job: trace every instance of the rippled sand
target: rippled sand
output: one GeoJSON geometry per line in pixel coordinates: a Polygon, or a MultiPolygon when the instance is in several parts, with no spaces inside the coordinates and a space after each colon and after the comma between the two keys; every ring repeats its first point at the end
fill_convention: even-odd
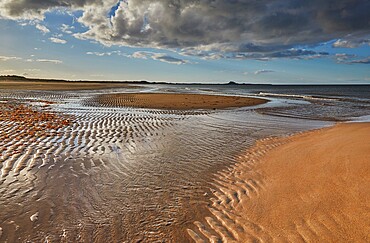
{"type": "Polygon", "coordinates": [[[215,182],[216,187],[212,204],[209,209],[213,214],[200,221],[196,221],[194,227],[188,229],[189,234],[196,242],[204,242],[205,240],[229,242],[336,242],[369,242],[370,218],[370,174],[369,144],[370,123],[341,124],[331,128],[301,134],[281,139],[267,139],[259,141],[253,148],[239,157],[239,162],[230,170],[225,170],[218,174],[218,178],[215,182]]]}
{"type": "MultiPolygon", "coordinates": [[[[302,125],[296,119],[271,117],[257,114],[253,108],[246,108],[223,110],[197,110],[187,111],[144,109],[125,107],[103,106],[96,103],[98,97],[111,91],[80,91],[66,92],[44,91],[10,91],[1,91],[0,104],[15,101],[42,111],[68,117],[72,123],[55,129],[52,136],[40,133],[39,136],[23,135],[23,129],[14,129],[19,125],[11,121],[0,121],[0,173],[0,223],[1,241],[16,242],[34,241],[91,242],[151,241],[184,242],[192,240],[187,231],[194,223],[212,214],[208,209],[215,174],[235,163],[238,154],[258,139],[272,135],[280,135],[321,126],[325,123],[307,121],[302,125]],[[46,108],[40,100],[50,102],[46,108]]],[[[114,91],[118,93],[128,92],[129,89],[122,88],[114,91]]]]}
{"type": "Polygon", "coordinates": [[[102,105],[114,107],[131,107],[144,108],[161,109],[182,110],[205,109],[221,109],[235,107],[253,106],[263,104],[268,101],[264,99],[233,96],[210,95],[198,94],[180,94],[158,93],[121,94],[104,94],[97,97],[97,102],[102,105]]]}

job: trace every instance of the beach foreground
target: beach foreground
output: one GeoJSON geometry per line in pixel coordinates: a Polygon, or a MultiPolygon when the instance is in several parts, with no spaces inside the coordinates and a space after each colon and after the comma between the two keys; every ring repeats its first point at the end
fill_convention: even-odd
{"type": "MultiPolygon", "coordinates": [[[[209,182],[215,173],[235,162],[236,154],[272,130],[284,135],[289,126],[285,123],[263,118],[252,109],[184,111],[139,109],[99,105],[94,101],[102,94],[112,92],[108,90],[70,91],[40,91],[10,90],[1,92],[0,105],[0,200],[0,242],[144,242],[185,242],[190,240],[186,230],[198,219],[202,219],[209,213],[206,209],[209,203],[209,182]],[[280,131],[276,128],[288,127],[280,131]]],[[[247,98],[194,95],[182,96],[188,99],[195,97],[205,105],[209,101],[222,101],[226,99],[252,101],[261,101],[247,98]]],[[[155,103],[155,95],[146,95],[146,99],[155,103]]],[[[113,92],[133,92],[125,88],[113,92]]],[[[302,127],[292,128],[301,131],[302,127]]]]}
{"type": "Polygon", "coordinates": [[[284,242],[369,242],[370,222],[370,162],[369,151],[370,123],[356,123],[354,124],[340,124],[333,127],[309,132],[280,139],[269,139],[258,142],[255,147],[239,158],[239,161],[231,171],[225,171],[219,174],[219,179],[215,181],[218,189],[214,192],[215,198],[210,210],[213,215],[206,218],[205,222],[195,222],[196,228],[187,230],[194,240],[201,242],[206,238],[217,240],[220,236],[223,241],[249,242],[259,240],[270,242],[276,240],[284,242]]]}
{"type": "Polygon", "coordinates": [[[368,128],[362,129],[359,137],[356,129],[346,132],[341,130],[333,135],[325,129],[283,139],[262,139],[268,137],[279,137],[328,126],[333,123],[291,117],[273,116],[258,113],[259,107],[236,109],[218,109],[220,103],[234,107],[262,103],[266,100],[245,98],[251,95],[247,92],[238,97],[226,96],[205,95],[201,92],[197,94],[180,94],[184,87],[174,88],[167,94],[147,94],[148,90],[163,90],[160,85],[133,89],[129,87],[112,90],[66,91],[2,90],[0,101],[0,210],[0,241],[17,242],[188,242],[211,239],[215,242],[236,242],[261,241],[270,242],[278,238],[293,242],[301,240],[312,241],[323,238],[327,241],[348,239],[357,228],[356,238],[364,236],[366,221],[366,212],[359,203],[367,202],[363,193],[355,200],[348,198],[348,190],[353,194],[359,179],[367,176],[366,163],[350,167],[360,170],[359,176],[352,178],[356,171],[351,171],[347,180],[329,166],[321,173],[315,166],[310,170],[304,168],[304,158],[311,156],[299,153],[307,148],[311,153],[318,147],[322,151],[334,151],[324,141],[345,141],[343,152],[351,151],[358,154],[350,145],[360,150],[368,149],[355,144],[352,140],[367,141],[368,128]],[[273,160],[284,154],[288,158],[298,158],[288,168],[283,161],[262,162],[271,152],[273,160]],[[301,136],[310,138],[317,139],[280,151],[292,141],[299,141],[301,136]],[[322,185],[337,183],[333,190],[341,190],[339,195],[321,192],[322,185]],[[318,201],[323,205],[311,218],[307,216],[318,201]],[[170,97],[175,99],[165,109],[158,105],[170,97]],[[329,195],[340,209],[331,206],[322,195],[329,195]],[[309,180],[313,175],[321,175],[324,179],[309,180]],[[341,204],[351,202],[350,210],[341,204]],[[195,110],[194,102],[202,108],[195,110]],[[306,144],[319,144],[311,147],[306,144]],[[363,219],[362,224],[355,220],[363,219]],[[333,178],[341,178],[333,182],[333,178]]]}

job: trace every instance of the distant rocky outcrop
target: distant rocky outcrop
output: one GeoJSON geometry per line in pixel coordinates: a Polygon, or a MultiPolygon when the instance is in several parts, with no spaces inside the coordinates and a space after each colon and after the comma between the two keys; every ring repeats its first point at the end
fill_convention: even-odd
{"type": "Polygon", "coordinates": [[[226,84],[229,85],[240,85],[234,81],[230,81],[226,84]]]}

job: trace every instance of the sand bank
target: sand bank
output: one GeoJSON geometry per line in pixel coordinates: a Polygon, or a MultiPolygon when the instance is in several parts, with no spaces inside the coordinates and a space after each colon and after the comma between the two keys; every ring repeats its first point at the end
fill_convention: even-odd
{"type": "Polygon", "coordinates": [[[19,90],[35,90],[52,91],[75,90],[92,90],[97,89],[118,88],[126,88],[134,87],[136,86],[122,83],[115,83],[93,82],[67,82],[45,81],[0,81],[0,89],[12,90],[10,89],[19,90]]]}
{"type": "Polygon", "coordinates": [[[286,138],[260,141],[256,146],[239,158],[239,163],[230,171],[225,171],[219,174],[219,178],[216,182],[216,188],[214,202],[210,209],[212,216],[207,218],[204,222],[195,222],[196,228],[187,230],[191,237],[200,242],[206,238],[220,239],[224,241],[251,242],[257,240],[269,242],[275,241],[288,242],[369,242],[370,222],[370,123],[359,123],[357,124],[340,124],[330,128],[305,133],[286,138]]]}
{"type": "Polygon", "coordinates": [[[99,103],[107,106],[130,107],[144,108],[161,109],[185,110],[192,109],[221,109],[235,107],[251,106],[265,103],[268,101],[263,99],[232,96],[206,95],[198,94],[179,94],[157,93],[138,93],[134,94],[113,94],[101,95],[97,98],[99,103]]]}

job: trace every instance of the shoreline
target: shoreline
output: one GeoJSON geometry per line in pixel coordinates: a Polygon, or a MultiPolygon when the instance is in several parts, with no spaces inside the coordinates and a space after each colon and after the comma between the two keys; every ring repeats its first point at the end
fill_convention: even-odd
{"type": "Polygon", "coordinates": [[[198,94],[170,93],[120,93],[118,94],[107,94],[99,95],[96,99],[98,104],[110,107],[124,107],[143,108],[154,109],[177,110],[211,109],[220,109],[253,106],[263,104],[269,101],[266,99],[235,96],[212,95],[198,94]]]}
{"type": "Polygon", "coordinates": [[[221,240],[225,242],[248,242],[256,240],[269,241],[289,241],[293,242],[314,241],[348,242],[348,241],[367,242],[369,238],[370,215],[368,209],[370,205],[369,175],[370,167],[370,159],[367,153],[370,149],[369,137],[370,133],[370,123],[340,123],[331,127],[299,133],[288,137],[263,139],[259,141],[250,149],[239,157],[236,165],[217,174],[214,185],[216,189],[213,193],[212,204],[209,208],[210,216],[205,218],[202,222],[196,221],[193,228],[188,229],[189,236],[198,243],[204,240],[221,240]]]}

